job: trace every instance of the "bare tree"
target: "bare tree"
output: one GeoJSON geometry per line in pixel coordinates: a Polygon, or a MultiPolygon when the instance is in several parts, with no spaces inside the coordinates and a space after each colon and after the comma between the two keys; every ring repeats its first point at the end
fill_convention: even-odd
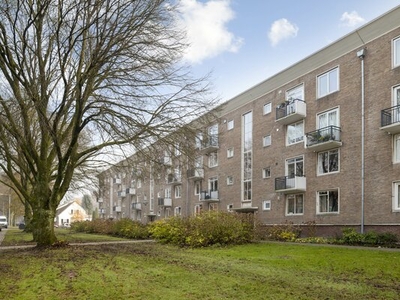
{"type": "MultiPolygon", "coordinates": [[[[20,198],[28,203],[32,211],[33,236],[39,247],[50,245],[56,241],[53,225],[56,208],[69,188],[75,175],[83,175],[86,168],[98,168],[102,158],[114,151],[116,146],[128,145],[135,151],[174,131],[205,112],[216,103],[210,98],[205,78],[196,79],[190,76],[189,70],[180,61],[185,46],[183,33],[174,24],[176,10],[172,1],[164,0],[1,0],[0,6],[0,167],[10,180],[9,186],[13,188],[20,198]]],[[[187,126],[185,136],[195,129],[187,126]]]]}

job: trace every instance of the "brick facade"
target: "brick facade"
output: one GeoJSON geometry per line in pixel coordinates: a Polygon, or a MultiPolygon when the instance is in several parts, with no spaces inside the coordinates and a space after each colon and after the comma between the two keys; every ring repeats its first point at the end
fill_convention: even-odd
{"type": "MultiPolygon", "coordinates": [[[[204,211],[214,209],[256,213],[261,222],[267,225],[278,224],[288,221],[297,224],[315,221],[320,235],[334,234],[343,226],[400,232],[400,210],[395,209],[394,202],[398,196],[394,190],[395,182],[400,181],[400,165],[394,158],[396,131],[381,128],[381,111],[393,106],[394,88],[400,85],[400,66],[393,67],[394,39],[400,37],[400,6],[384,15],[234,98],[221,106],[218,119],[213,125],[218,124],[218,166],[209,167],[210,153],[206,150],[199,150],[198,155],[203,157],[204,177],[194,179],[186,173],[191,168],[183,156],[172,157],[172,165],[164,168],[173,172],[176,165],[181,165],[181,181],[167,182],[165,172],[144,176],[139,187],[137,175],[129,168],[122,170],[116,166],[100,174],[100,208],[105,218],[117,218],[126,217],[146,222],[178,214],[184,216],[193,215],[199,206],[204,211]],[[243,201],[244,189],[244,134],[243,115],[252,113],[251,141],[251,188],[251,201],[243,201]],[[318,97],[318,88],[325,85],[318,82],[320,76],[328,73],[329,88],[334,90],[323,97],[318,97]],[[364,129],[364,181],[362,177],[362,98],[365,106],[364,129]],[[290,93],[295,88],[302,92],[302,101],[286,102],[290,93]],[[218,178],[218,197],[210,193],[209,178],[218,178]],[[276,113],[278,106],[292,112],[281,119],[276,113]],[[205,198],[195,194],[195,182],[201,185],[201,191],[208,191],[205,198]],[[135,194],[118,196],[118,192],[131,187],[135,190],[135,194]],[[327,131],[322,131],[322,124],[328,124],[330,141],[323,141],[327,131]],[[297,116],[301,109],[293,104],[298,102],[305,107],[304,115],[297,116]],[[171,188],[171,205],[165,199],[165,191],[171,188]],[[264,147],[262,139],[270,135],[271,144],[264,147]],[[271,104],[271,113],[264,114],[264,104],[271,104]],[[365,56],[361,59],[357,54],[360,49],[365,49],[365,56]],[[266,167],[270,169],[270,176],[265,178],[263,171],[266,167]],[[176,197],[175,191],[178,185],[181,190],[180,197],[176,197]],[[228,158],[227,149],[233,150],[233,156],[228,158]],[[114,178],[119,178],[122,183],[112,184],[114,178]],[[269,201],[270,209],[264,209],[265,201],[269,201]],[[291,187],[293,176],[299,181],[291,187]],[[285,121],[290,118],[297,117],[294,122],[285,121]],[[362,220],[362,200],[364,204],[364,216],[362,220]],[[295,161],[293,174],[291,158],[295,161]],[[138,201],[141,206],[139,211],[138,205],[131,205],[138,201]],[[293,134],[288,137],[288,130],[293,130],[293,134]],[[338,88],[334,88],[336,77],[338,88]],[[362,77],[364,81],[364,93],[362,87],[362,77]],[[288,139],[294,144],[288,146],[288,139]]],[[[149,169],[149,163],[143,167],[149,169]]]]}

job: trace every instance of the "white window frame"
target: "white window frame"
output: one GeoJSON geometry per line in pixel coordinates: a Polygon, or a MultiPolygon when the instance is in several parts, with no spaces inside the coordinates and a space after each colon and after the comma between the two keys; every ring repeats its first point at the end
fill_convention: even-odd
{"type": "Polygon", "coordinates": [[[181,209],[181,208],[182,207],[178,206],[174,208],[174,216],[181,216],[181,212],[182,214],[181,209]]]}
{"type": "Polygon", "coordinates": [[[227,158],[232,158],[234,155],[234,148],[232,147],[230,148],[228,148],[227,151],[227,158]]]}
{"type": "Polygon", "coordinates": [[[399,67],[400,65],[400,37],[396,37],[398,38],[393,39],[392,46],[392,54],[393,52],[392,58],[393,64],[393,68],[399,67]]]}
{"type": "Polygon", "coordinates": [[[194,207],[194,214],[195,216],[200,214],[202,210],[202,204],[196,204],[194,207]]]}
{"type": "Polygon", "coordinates": [[[304,194],[290,194],[286,195],[286,209],[285,207],[286,216],[303,215],[304,213],[304,194]],[[300,208],[301,212],[298,212],[299,210],[297,206],[297,197],[300,196],[302,197],[301,210],[300,208]],[[289,212],[289,201],[291,201],[292,199],[294,203],[293,204],[294,212],[289,212]]]}
{"type": "Polygon", "coordinates": [[[396,134],[394,135],[393,136],[393,163],[400,163],[400,134],[396,134]]]}
{"type": "Polygon", "coordinates": [[[176,185],[174,188],[175,199],[176,198],[181,198],[182,194],[182,186],[180,185],[176,185]]]}
{"type": "Polygon", "coordinates": [[[320,98],[324,97],[335,92],[339,91],[340,88],[339,83],[340,85],[339,74],[339,67],[336,67],[324,73],[317,76],[317,99],[320,98]],[[327,77],[326,84],[326,92],[322,93],[321,91],[321,87],[325,82],[322,81],[323,78],[327,77]],[[336,87],[331,87],[331,79],[332,75],[336,77],[336,87]],[[336,73],[336,74],[333,73],[337,72],[336,73]]]}
{"type": "Polygon", "coordinates": [[[200,195],[201,191],[201,181],[195,181],[194,184],[194,195],[200,195]]]}
{"type": "Polygon", "coordinates": [[[316,214],[318,215],[335,214],[339,214],[340,210],[340,193],[339,189],[326,189],[328,190],[323,190],[317,191],[316,203],[317,207],[316,214]],[[321,212],[320,201],[320,197],[322,193],[327,193],[328,195],[332,192],[337,192],[337,211],[327,211],[321,212]]]}
{"type": "Polygon", "coordinates": [[[227,211],[229,212],[233,212],[233,204],[228,204],[227,207],[227,211]]]}
{"type": "Polygon", "coordinates": [[[340,172],[340,151],[337,147],[337,149],[332,149],[324,151],[322,151],[317,154],[317,176],[321,176],[338,173],[340,172]],[[330,164],[331,153],[334,153],[332,152],[337,152],[337,170],[333,171],[329,171],[329,168],[328,171],[326,172],[321,172],[320,163],[321,165],[322,154],[327,153],[328,153],[328,161],[329,159],[328,165],[328,169],[330,164]]]}
{"type": "Polygon", "coordinates": [[[264,169],[263,167],[262,174],[262,178],[267,179],[265,178],[270,178],[271,176],[271,168],[269,167],[265,167],[264,169]],[[268,171],[268,175],[267,173],[268,171]]]}
{"type": "Polygon", "coordinates": [[[218,177],[216,176],[214,177],[210,177],[208,180],[208,187],[209,191],[218,191],[219,186],[218,183],[218,177]]]}
{"type": "Polygon", "coordinates": [[[286,145],[288,146],[293,145],[298,143],[302,143],[304,140],[304,121],[303,120],[287,125],[286,128],[286,145]],[[298,127],[300,128],[301,126],[301,135],[295,137],[291,139],[290,138],[289,133],[289,129],[294,126],[294,127],[293,131],[295,132],[299,130],[297,126],[298,125],[302,124],[298,127]]]}
{"type": "Polygon", "coordinates": [[[234,120],[229,120],[227,123],[227,129],[228,131],[233,129],[234,127],[234,120]]]}
{"type": "Polygon", "coordinates": [[[392,196],[393,200],[392,202],[393,212],[400,212],[400,181],[395,181],[397,182],[393,182],[393,192],[392,196]]]}
{"type": "Polygon", "coordinates": [[[267,147],[271,146],[272,142],[272,140],[271,135],[267,135],[263,137],[263,147],[267,147]]]}
{"type": "Polygon", "coordinates": [[[211,152],[208,157],[208,162],[209,168],[217,167],[218,165],[218,152],[214,151],[216,152],[211,152]]]}
{"type": "Polygon", "coordinates": [[[234,184],[234,180],[233,176],[227,176],[227,185],[229,186],[234,184]]]}
{"type": "Polygon", "coordinates": [[[209,203],[208,207],[209,211],[218,211],[218,203],[209,203]]]}
{"type": "Polygon", "coordinates": [[[324,128],[327,126],[335,126],[340,127],[340,112],[339,107],[335,107],[337,108],[330,109],[317,114],[316,121],[316,128],[319,129],[324,128]],[[325,115],[327,116],[327,125],[322,127],[320,127],[320,118],[325,115]],[[335,124],[332,124],[332,122],[330,122],[329,115],[333,113],[334,112],[336,112],[336,117],[335,124]]]}
{"type": "Polygon", "coordinates": [[[272,103],[270,102],[265,104],[264,103],[263,110],[263,115],[266,115],[272,112],[272,103]]]}
{"type": "Polygon", "coordinates": [[[304,84],[300,84],[286,91],[286,99],[287,101],[298,100],[304,100],[304,84]],[[293,96],[294,95],[296,96],[293,96]]]}
{"type": "Polygon", "coordinates": [[[265,211],[270,211],[271,209],[271,200],[264,200],[262,206],[262,210],[265,211]]]}
{"type": "Polygon", "coordinates": [[[137,188],[141,188],[142,186],[142,180],[141,179],[137,179],[137,188]]]}

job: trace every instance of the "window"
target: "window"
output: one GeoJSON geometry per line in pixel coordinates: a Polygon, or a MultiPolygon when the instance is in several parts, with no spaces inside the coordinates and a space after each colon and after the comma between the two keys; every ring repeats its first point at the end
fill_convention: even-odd
{"type": "Polygon", "coordinates": [[[391,114],[391,123],[400,122],[400,86],[397,86],[393,88],[392,95],[392,106],[394,107],[391,114]]]}
{"type": "Polygon", "coordinates": [[[234,120],[230,120],[229,122],[228,120],[227,126],[227,130],[232,130],[234,127],[234,120]]]}
{"type": "Polygon", "coordinates": [[[200,132],[196,134],[195,141],[195,147],[196,149],[200,149],[202,148],[203,140],[203,134],[204,133],[200,132]]]}
{"type": "Polygon", "coordinates": [[[174,210],[174,216],[180,216],[181,214],[181,207],[179,206],[177,207],[175,207],[174,210]]]}
{"type": "Polygon", "coordinates": [[[317,77],[317,94],[318,98],[325,96],[336,91],[338,91],[339,87],[339,72],[338,67],[334,69],[329,71],[317,77]]]}
{"type": "Polygon", "coordinates": [[[321,175],[330,173],[334,173],[339,171],[339,149],[334,149],[336,150],[332,150],[318,153],[318,175],[321,175]]]}
{"type": "Polygon", "coordinates": [[[289,159],[286,160],[286,176],[290,177],[288,178],[293,178],[296,176],[304,176],[303,157],[301,157],[303,156],[289,159]]]}
{"type": "Polygon", "coordinates": [[[268,211],[271,210],[271,200],[264,200],[263,203],[263,209],[264,211],[268,211]]]}
{"type": "Polygon", "coordinates": [[[208,129],[208,136],[207,145],[210,146],[218,146],[218,124],[217,124],[210,126],[208,129]]]}
{"type": "Polygon", "coordinates": [[[230,158],[234,156],[234,148],[228,148],[227,151],[227,158],[230,158]]]}
{"type": "Polygon", "coordinates": [[[289,215],[298,215],[303,214],[303,207],[304,203],[303,198],[303,194],[291,194],[286,196],[286,214],[289,215]]]}
{"type": "Polygon", "coordinates": [[[317,212],[321,214],[326,213],[338,213],[339,209],[339,202],[338,191],[336,190],[332,190],[328,191],[321,191],[317,192],[317,202],[318,200],[317,207],[317,212]]]}
{"type": "Polygon", "coordinates": [[[263,178],[270,178],[271,176],[271,174],[270,167],[265,167],[267,168],[263,168],[262,173],[263,178]]]}
{"type": "Polygon", "coordinates": [[[243,123],[242,133],[243,131],[242,146],[243,151],[242,160],[242,192],[243,190],[242,199],[244,201],[252,201],[252,130],[253,126],[252,117],[252,112],[247,112],[249,113],[244,114],[242,119],[243,123]]]}
{"type": "Polygon", "coordinates": [[[328,126],[339,126],[339,111],[336,107],[336,109],[330,110],[317,115],[318,129],[324,128],[328,126]]]}
{"type": "Polygon", "coordinates": [[[196,205],[194,207],[194,215],[199,215],[201,213],[202,209],[202,205],[200,204],[196,205]]]}
{"type": "Polygon", "coordinates": [[[287,101],[298,100],[304,100],[304,85],[302,84],[298,86],[289,90],[287,90],[286,95],[286,99],[287,101]]]}
{"type": "Polygon", "coordinates": [[[266,135],[268,136],[264,136],[263,139],[263,147],[266,147],[271,145],[271,135],[266,135]]]}
{"type": "Polygon", "coordinates": [[[137,179],[137,188],[141,188],[142,184],[142,183],[141,179],[137,179]]]}
{"type": "Polygon", "coordinates": [[[233,185],[234,182],[233,177],[234,176],[227,176],[227,185],[233,185]]]}
{"type": "Polygon", "coordinates": [[[177,185],[179,186],[175,186],[175,198],[181,198],[181,187],[182,189],[181,185],[177,185]]]}
{"type": "Polygon", "coordinates": [[[217,211],[218,209],[218,204],[216,203],[209,203],[209,210],[212,211],[217,211]]]}
{"type": "Polygon", "coordinates": [[[218,156],[217,152],[213,152],[211,153],[210,153],[208,158],[209,162],[209,166],[210,168],[218,166],[218,156]]]}
{"type": "Polygon", "coordinates": [[[394,182],[393,185],[393,210],[396,211],[400,211],[400,182],[394,182]]]}
{"type": "Polygon", "coordinates": [[[399,37],[393,40],[393,67],[397,67],[400,66],[400,37],[399,37]]]}
{"type": "Polygon", "coordinates": [[[228,212],[232,212],[233,210],[233,204],[228,204],[227,206],[227,210],[228,212]]]}
{"type": "Polygon", "coordinates": [[[265,115],[271,113],[272,109],[272,104],[270,103],[268,103],[264,105],[263,108],[263,114],[265,115]]]}
{"type": "Polygon", "coordinates": [[[201,189],[201,181],[195,181],[194,184],[194,194],[196,195],[200,195],[201,189]]]}
{"type": "Polygon", "coordinates": [[[304,125],[303,121],[299,121],[301,122],[294,123],[287,126],[287,145],[290,145],[298,143],[303,141],[304,133],[304,125]]]}
{"type": "Polygon", "coordinates": [[[178,143],[176,143],[174,147],[175,152],[175,156],[179,156],[181,155],[180,144],[178,143]]]}
{"type": "Polygon", "coordinates": [[[393,151],[394,152],[393,155],[394,156],[393,159],[394,163],[399,163],[400,161],[400,134],[395,134],[393,138],[394,138],[394,142],[392,143],[394,144],[393,151]]]}
{"type": "Polygon", "coordinates": [[[209,178],[209,190],[212,191],[218,191],[218,177],[211,177],[213,178],[209,178]]]}
{"type": "Polygon", "coordinates": [[[165,198],[171,198],[171,189],[170,188],[166,188],[164,192],[165,198]]]}

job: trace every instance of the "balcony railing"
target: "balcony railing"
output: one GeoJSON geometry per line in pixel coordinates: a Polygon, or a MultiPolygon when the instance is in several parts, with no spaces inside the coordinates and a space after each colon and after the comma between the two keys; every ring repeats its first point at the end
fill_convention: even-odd
{"type": "Polygon", "coordinates": [[[219,149],[219,142],[218,135],[208,135],[207,139],[204,141],[203,142],[201,146],[201,152],[205,154],[215,151],[218,149],[219,149]]]}
{"type": "Polygon", "coordinates": [[[122,211],[121,206],[114,206],[113,209],[114,212],[121,212],[122,211]]]}
{"type": "Polygon", "coordinates": [[[142,210],[142,203],[138,202],[139,203],[132,203],[132,209],[135,210],[142,210]]]}
{"type": "Polygon", "coordinates": [[[306,105],[305,101],[298,99],[293,99],[295,100],[286,101],[280,105],[276,108],[276,121],[284,125],[290,124],[297,121],[304,119],[306,116],[306,105]]]}
{"type": "Polygon", "coordinates": [[[170,198],[160,198],[162,197],[158,198],[158,206],[169,207],[173,206],[172,205],[172,199],[170,198]]]}
{"type": "Polygon", "coordinates": [[[200,201],[211,202],[218,202],[219,200],[219,195],[218,191],[201,191],[200,194],[200,201]]]}
{"type": "Polygon", "coordinates": [[[204,177],[204,169],[202,168],[192,168],[194,169],[189,169],[187,172],[187,177],[190,179],[195,179],[195,180],[199,179],[203,179],[204,177]]]}
{"type": "Polygon", "coordinates": [[[284,176],[275,178],[275,190],[276,192],[289,193],[306,191],[306,177],[304,176],[300,176],[294,175],[296,176],[284,176]]]}
{"type": "Polygon", "coordinates": [[[396,134],[400,132],[400,105],[398,105],[382,110],[381,113],[381,130],[385,130],[387,132],[391,134],[396,134]]]}
{"type": "Polygon", "coordinates": [[[168,174],[167,179],[167,184],[176,185],[178,185],[182,183],[182,179],[180,174],[168,174]]]}
{"type": "Polygon", "coordinates": [[[126,194],[132,195],[136,195],[136,189],[134,188],[127,188],[126,190],[126,194]]]}
{"type": "Polygon", "coordinates": [[[125,190],[123,191],[118,191],[118,197],[122,198],[126,197],[126,191],[125,190]]]}
{"type": "Polygon", "coordinates": [[[336,126],[331,125],[305,134],[306,137],[305,142],[305,147],[318,151],[325,150],[341,146],[342,145],[341,138],[341,128],[336,126]]]}

